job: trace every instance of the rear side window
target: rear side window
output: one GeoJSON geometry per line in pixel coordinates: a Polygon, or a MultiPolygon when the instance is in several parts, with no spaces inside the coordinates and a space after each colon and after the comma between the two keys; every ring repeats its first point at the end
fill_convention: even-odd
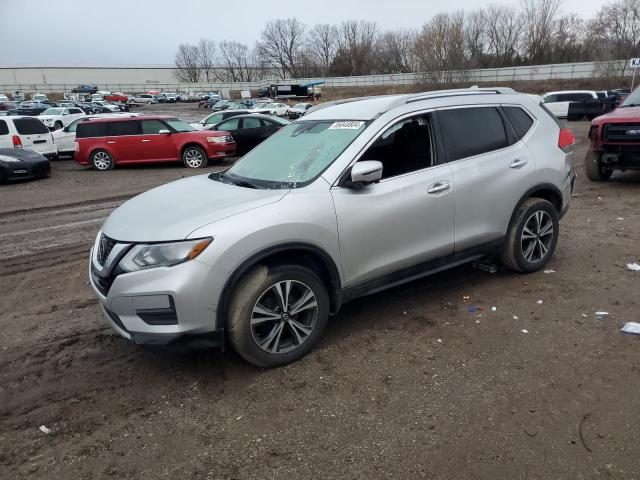
{"type": "Polygon", "coordinates": [[[261,127],[261,123],[259,118],[251,117],[247,117],[243,119],[243,128],[246,129],[259,128],[261,127]]]}
{"type": "Polygon", "coordinates": [[[444,142],[449,160],[452,161],[497,150],[509,146],[504,125],[501,115],[495,107],[479,107],[477,108],[470,108],[443,110],[437,113],[442,127],[444,142]]]}
{"type": "Polygon", "coordinates": [[[48,129],[41,121],[34,118],[20,118],[14,120],[14,124],[19,134],[23,135],[36,134],[40,134],[49,133],[48,129]]]}
{"type": "Polygon", "coordinates": [[[9,132],[7,123],[3,120],[0,120],[0,135],[7,135],[9,132]]]}
{"type": "Polygon", "coordinates": [[[146,135],[159,134],[160,130],[170,130],[163,122],[153,119],[155,120],[144,120],[140,123],[142,123],[142,133],[146,135]]]}
{"type": "Polygon", "coordinates": [[[87,122],[83,122],[78,125],[76,131],[76,138],[82,138],[103,137],[107,136],[107,124],[104,122],[93,122],[89,121],[87,122]]]}
{"type": "Polygon", "coordinates": [[[115,136],[140,135],[140,121],[119,121],[117,122],[109,122],[107,130],[108,132],[108,136],[115,136]]]}
{"type": "Polygon", "coordinates": [[[505,106],[503,108],[509,120],[513,126],[516,133],[518,139],[522,139],[531,128],[534,122],[532,118],[521,108],[517,107],[505,106]]]}

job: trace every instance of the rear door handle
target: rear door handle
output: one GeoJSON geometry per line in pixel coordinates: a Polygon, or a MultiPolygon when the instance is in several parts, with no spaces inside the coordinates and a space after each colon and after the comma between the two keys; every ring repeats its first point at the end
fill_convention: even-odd
{"type": "Polygon", "coordinates": [[[117,142],[113,141],[108,141],[107,144],[114,144],[117,142]]]}
{"type": "Polygon", "coordinates": [[[150,140],[148,139],[143,139],[142,142],[150,142],[150,140]]]}
{"type": "Polygon", "coordinates": [[[437,182],[432,185],[431,186],[428,191],[428,194],[434,194],[443,192],[448,190],[452,187],[451,186],[449,182],[437,182]]]}
{"type": "Polygon", "coordinates": [[[511,163],[510,168],[519,168],[524,166],[528,164],[528,161],[523,159],[516,159],[511,163]]]}

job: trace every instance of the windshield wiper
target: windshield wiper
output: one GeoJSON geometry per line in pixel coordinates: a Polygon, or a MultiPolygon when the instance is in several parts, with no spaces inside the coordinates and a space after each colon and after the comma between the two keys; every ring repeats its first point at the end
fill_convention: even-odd
{"type": "Polygon", "coordinates": [[[247,188],[260,189],[261,187],[257,185],[246,180],[236,180],[223,172],[217,177],[224,181],[223,182],[247,188]]]}

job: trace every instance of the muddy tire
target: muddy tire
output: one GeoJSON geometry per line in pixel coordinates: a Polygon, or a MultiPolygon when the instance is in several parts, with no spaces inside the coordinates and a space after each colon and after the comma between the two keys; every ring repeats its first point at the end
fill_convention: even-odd
{"type": "Polygon", "coordinates": [[[604,168],[601,159],[601,154],[596,152],[588,151],[585,158],[585,169],[587,177],[592,181],[596,182],[605,181],[610,178],[612,174],[612,170],[604,168]]]}
{"type": "Polygon", "coordinates": [[[515,214],[508,231],[505,248],[502,254],[502,260],[505,266],[514,271],[521,273],[531,273],[539,270],[544,267],[553,255],[558,241],[559,229],[558,213],[555,208],[549,201],[538,198],[529,198],[520,206],[515,214]]]}
{"type": "Polygon", "coordinates": [[[247,361],[259,367],[277,367],[299,359],[311,351],[322,336],[328,320],[330,305],[329,297],[324,284],[317,274],[306,268],[293,265],[270,267],[263,266],[257,267],[244,276],[235,289],[231,299],[228,312],[227,335],[236,352],[247,361]]]}

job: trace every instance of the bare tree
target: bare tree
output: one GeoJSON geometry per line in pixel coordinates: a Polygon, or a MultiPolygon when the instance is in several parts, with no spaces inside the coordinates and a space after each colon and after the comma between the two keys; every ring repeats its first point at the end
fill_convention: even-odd
{"type": "Polygon", "coordinates": [[[326,76],[335,57],[338,45],[338,29],[334,26],[327,24],[317,24],[308,32],[307,41],[307,50],[309,54],[306,58],[310,58],[311,62],[319,67],[320,74],[326,76]]]}
{"type": "Polygon", "coordinates": [[[524,19],[524,25],[523,48],[525,55],[530,64],[540,64],[552,61],[551,54],[551,46],[555,22],[558,12],[561,0],[521,0],[522,4],[524,19]]]}
{"type": "Polygon", "coordinates": [[[258,53],[264,60],[278,71],[281,78],[294,77],[298,77],[298,65],[301,59],[304,43],[305,25],[294,18],[275,20],[268,22],[262,32],[260,41],[257,45],[258,53]]]}
{"type": "Polygon", "coordinates": [[[487,47],[489,59],[486,66],[491,67],[503,67],[515,65],[517,63],[518,51],[518,45],[520,41],[524,22],[523,16],[515,8],[502,5],[491,5],[484,10],[485,25],[487,36],[487,47]]]}
{"type": "Polygon", "coordinates": [[[214,79],[214,72],[216,64],[216,45],[214,41],[202,38],[199,41],[197,45],[198,53],[198,62],[201,74],[205,76],[206,81],[209,82],[214,79]]]}
{"type": "Polygon", "coordinates": [[[342,23],[339,29],[338,49],[332,67],[332,73],[339,75],[363,75],[372,73],[374,69],[375,59],[374,46],[378,33],[377,23],[371,22],[350,20],[342,23]]]}
{"type": "Polygon", "coordinates": [[[552,44],[551,58],[554,63],[574,62],[583,61],[589,58],[589,53],[587,50],[586,28],[585,23],[577,14],[569,14],[561,16],[555,23],[552,44]]]}
{"type": "Polygon", "coordinates": [[[477,10],[470,13],[465,17],[464,34],[465,50],[465,54],[469,60],[470,65],[477,68],[482,68],[486,67],[486,59],[487,39],[486,16],[484,10],[477,10]]]}
{"type": "Polygon", "coordinates": [[[236,41],[222,41],[219,45],[219,54],[218,59],[220,71],[218,75],[219,79],[223,81],[240,82],[248,82],[253,80],[252,74],[254,70],[253,65],[253,59],[251,53],[246,45],[236,41]]]}
{"type": "Polygon", "coordinates": [[[376,69],[381,73],[407,73],[414,70],[415,64],[413,53],[413,46],[415,43],[416,32],[408,30],[398,30],[396,31],[387,31],[380,36],[376,42],[375,47],[376,69]]]}
{"type": "Polygon", "coordinates": [[[464,49],[465,44],[463,31],[464,15],[460,12],[451,15],[447,14],[439,14],[424,25],[416,40],[414,51],[419,63],[421,70],[425,72],[425,81],[442,82],[462,81],[462,71],[467,65],[464,49]]]}
{"type": "Polygon", "coordinates": [[[197,45],[184,44],[180,44],[176,53],[174,62],[176,67],[174,74],[178,80],[182,82],[195,83],[199,82],[201,75],[201,71],[199,67],[199,53],[197,45]]]}

